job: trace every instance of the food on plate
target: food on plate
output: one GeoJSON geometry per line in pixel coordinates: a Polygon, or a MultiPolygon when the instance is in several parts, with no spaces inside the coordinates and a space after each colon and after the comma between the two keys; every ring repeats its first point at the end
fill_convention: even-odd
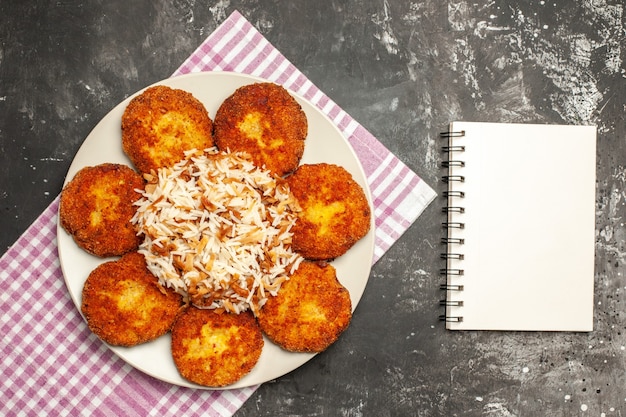
{"type": "Polygon", "coordinates": [[[161,167],[173,165],[184,157],[184,151],[191,149],[202,149],[212,147],[214,143],[212,133],[213,124],[204,105],[189,92],[164,86],[158,85],[149,88],[131,100],[125,110],[122,117],[122,145],[124,151],[138,170],[143,173],[148,173],[161,167]]]}
{"type": "Polygon", "coordinates": [[[338,281],[335,268],[330,263],[306,261],[300,264],[299,268],[281,288],[280,292],[276,296],[269,299],[257,317],[261,329],[272,341],[286,350],[296,352],[321,352],[337,340],[339,336],[348,326],[351,320],[352,312],[350,296],[348,290],[338,281]]]}
{"type": "Polygon", "coordinates": [[[181,376],[192,382],[205,386],[218,387],[229,385],[237,381],[247,374],[257,363],[262,351],[264,343],[261,331],[253,315],[249,311],[238,314],[218,313],[213,310],[190,307],[182,313],[173,326],[171,334],[171,347],[173,360],[181,376]]]}
{"type": "Polygon", "coordinates": [[[270,295],[276,294],[281,285],[303,259],[291,249],[292,228],[296,220],[294,209],[296,204],[284,180],[256,166],[242,154],[228,153],[213,148],[203,151],[188,151],[185,159],[172,167],[158,169],[155,176],[147,175],[148,181],[132,221],[145,237],[139,251],[145,255],[149,269],[163,286],[171,288],[184,296],[186,301],[199,306],[237,313],[250,309],[255,315],[270,295]]]}
{"type": "Polygon", "coordinates": [[[130,252],[119,259],[106,262],[95,268],[89,275],[83,286],[81,308],[90,329],[103,340],[112,345],[131,347],[155,339],[169,331],[181,309],[182,297],[171,290],[166,290],[159,285],[156,279],[147,269],[143,255],[136,252],[130,252]]]}
{"type": "Polygon", "coordinates": [[[101,264],[90,273],[83,286],[81,310],[91,330],[108,344],[129,347],[158,338],[171,330],[171,356],[182,379],[208,387],[224,387],[239,381],[255,367],[264,348],[263,334],[287,352],[321,352],[337,340],[353,318],[349,291],[339,282],[335,269],[328,261],[340,256],[369,231],[371,214],[365,193],[344,168],[330,164],[300,165],[308,129],[306,115],[296,100],[281,85],[260,82],[240,87],[221,104],[213,122],[202,104],[188,92],[163,86],[150,87],[130,101],[122,116],[122,148],[138,172],[120,163],[83,168],[64,189],[61,196],[60,221],[82,249],[102,257],[122,256],[101,264]]]}
{"type": "Polygon", "coordinates": [[[121,255],[137,248],[141,240],[130,221],[135,212],[134,202],[141,197],[134,189],[143,189],[144,181],[140,174],[124,164],[105,163],[99,165],[85,167],[80,170],[63,189],[60,198],[59,218],[62,226],[73,238],[78,245],[89,253],[101,257],[121,255]]]}
{"type": "Polygon", "coordinates": [[[222,150],[239,151],[247,152],[258,167],[265,167],[277,175],[282,176],[295,170],[303,154],[308,128],[306,115],[299,104],[287,91],[284,87],[268,82],[260,82],[240,87],[221,104],[214,118],[214,136],[217,147],[222,150]]]}
{"type": "Polygon", "coordinates": [[[293,229],[293,248],[305,258],[315,260],[329,260],[342,255],[369,231],[371,219],[370,207],[364,191],[345,168],[331,164],[303,164],[286,180],[301,209],[297,214],[298,219],[293,229]]]}

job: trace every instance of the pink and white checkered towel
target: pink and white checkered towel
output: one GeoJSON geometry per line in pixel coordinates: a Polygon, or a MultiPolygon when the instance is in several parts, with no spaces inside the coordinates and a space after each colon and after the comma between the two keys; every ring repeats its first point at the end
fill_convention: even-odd
{"type": "MultiPolygon", "coordinates": [[[[196,415],[231,416],[258,387],[228,390],[199,390],[171,385],[155,379],[136,370],[117,357],[89,330],[71,299],[64,282],[57,253],[56,232],[58,197],[0,259],[1,334],[3,339],[1,356],[2,370],[0,397],[0,415],[80,415],[101,416],[120,415],[135,416],[156,415],[164,416],[196,415]]],[[[353,147],[365,170],[375,206],[375,263],[435,198],[435,192],[378,141],[315,86],[279,52],[239,13],[234,12],[213,32],[173,75],[204,71],[231,71],[255,75],[283,85],[314,103],[334,121],[353,147]]]]}

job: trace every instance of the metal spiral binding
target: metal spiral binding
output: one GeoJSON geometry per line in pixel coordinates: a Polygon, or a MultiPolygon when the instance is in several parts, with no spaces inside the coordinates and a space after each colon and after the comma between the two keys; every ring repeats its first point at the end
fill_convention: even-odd
{"type": "Polygon", "coordinates": [[[440,315],[439,318],[440,321],[449,322],[454,322],[458,323],[463,321],[463,317],[461,316],[452,316],[440,315]]]}
{"type": "Polygon", "coordinates": [[[462,291],[464,290],[464,286],[463,285],[453,284],[441,284],[440,287],[441,290],[452,291],[462,291]]]}
{"type": "MultiPolygon", "coordinates": [[[[446,159],[441,163],[441,167],[447,171],[441,178],[444,183],[448,184],[449,189],[443,193],[446,203],[442,210],[448,218],[441,224],[446,231],[446,236],[441,239],[441,243],[446,246],[446,251],[441,253],[441,257],[446,263],[446,267],[440,270],[440,274],[446,277],[447,282],[439,287],[442,291],[459,293],[463,291],[464,286],[460,284],[452,284],[447,280],[452,276],[460,277],[464,275],[463,268],[450,268],[449,260],[460,261],[464,260],[464,254],[456,250],[452,252],[452,245],[462,246],[465,242],[463,238],[449,236],[450,230],[460,230],[465,228],[465,223],[450,216],[465,213],[465,208],[457,202],[465,197],[465,192],[454,188],[458,188],[455,184],[465,183],[465,176],[453,170],[465,167],[465,161],[459,158],[459,154],[465,152],[465,145],[453,144],[452,139],[465,137],[465,131],[449,131],[440,133],[441,138],[447,139],[447,144],[441,147],[441,151],[446,155],[446,159]],[[453,205],[452,200],[456,201],[453,205]]],[[[441,299],[439,305],[446,308],[451,307],[462,307],[464,304],[463,300],[455,299],[441,299]]],[[[445,322],[462,322],[464,317],[447,315],[447,311],[438,318],[445,322]]]]}
{"type": "Polygon", "coordinates": [[[455,275],[456,276],[463,276],[464,274],[464,270],[462,269],[455,269],[447,268],[444,268],[440,269],[440,275],[447,276],[455,275]]]}
{"type": "Polygon", "coordinates": [[[445,252],[447,253],[442,253],[441,256],[442,259],[452,259],[463,260],[464,258],[464,254],[445,252]]]}
{"type": "Polygon", "coordinates": [[[445,191],[443,192],[443,196],[447,198],[450,197],[456,197],[463,198],[465,197],[465,193],[463,191],[453,190],[448,190],[450,191],[445,191]]]}
{"type": "Polygon", "coordinates": [[[447,160],[449,161],[444,161],[441,163],[442,167],[447,168],[454,166],[460,167],[464,167],[465,166],[465,162],[464,161],[454,160],[447,160]]]}
{"type": "Polygon", "coordinates": [[[443,177],[442,175],[442,180],[444,183],[459,182],[465,182],[465,177],[460,175],[444,175],[443,177]]]}
{"type": "Polygon", "coordinates": [[[442,210],[443,212],[448,213],[452,212],[463,213],[465,212],[465,208],[463,207],[446,206],[442,208],[442,210]]]}
{"type": "Polygon", "coordinates": [[[462,152],[465,150],[465,146],[442,146],[441,150],[445,153],[458,152],[462,152]]]}
{"type": "Polygon", "coordinates": [[[440,305],[445,306],[451,306],[462,307],[463,305],[463,301],[461,300],[440,300],[440,305]]]}
{"type": "Polygon", "coordinates": [[[459,131],[453,131],[441,132],[440,135],[443,138],[462,137],[465,136],[465,131],[463,130],[459,131]]]}
{"type": "Polygon", "coordinates": [[[465,243],[464,239],[460,238],[451,238],[445,237],[441,239],[441,243],[446,244],[458,244],[460,245],[465,243]]]}

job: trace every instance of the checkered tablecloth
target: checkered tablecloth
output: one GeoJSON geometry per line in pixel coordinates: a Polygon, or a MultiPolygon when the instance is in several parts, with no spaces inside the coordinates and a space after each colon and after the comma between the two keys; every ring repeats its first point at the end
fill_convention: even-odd
{"type": "MultiPolygon", "coordinates": [[[[71,299],[64,283],[57,252],[56,232],[58,196],[0,260],[1,311],[0,332],[2,336],[0,415],[14,415],[171,416],[192,415],[231,416],[258,387],[228,390],[197,390],[164,383],[132,368],[110,351],[87,327],[71,299]]],[[[231,71],[255,75],[280,84],[308,99],[332,119],[352,145],[365,170],[375,206],[375,263],[415,220],[435,197],[433,190],[368,132],[314,85],[277,50],[239,13],[235,12],[226,19],[198,48],[172,76],[203,71],[231,71]]]]}

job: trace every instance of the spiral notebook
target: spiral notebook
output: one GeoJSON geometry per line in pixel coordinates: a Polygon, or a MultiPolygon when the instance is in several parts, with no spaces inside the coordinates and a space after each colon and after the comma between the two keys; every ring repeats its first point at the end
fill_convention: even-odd
{"type": "Polygon", "coordinates": [[[442,271],[447,281],[441,285],[447,296],[442,301],[446,311],[441,317],[449,330],[589,331],[593,331],[595,217],[596,127],[588,126],[453,122],[442,136],[445,174],[442,179],[447,183],[443,242],[447,250],[442,255],[446,264],[442,271]]]}

